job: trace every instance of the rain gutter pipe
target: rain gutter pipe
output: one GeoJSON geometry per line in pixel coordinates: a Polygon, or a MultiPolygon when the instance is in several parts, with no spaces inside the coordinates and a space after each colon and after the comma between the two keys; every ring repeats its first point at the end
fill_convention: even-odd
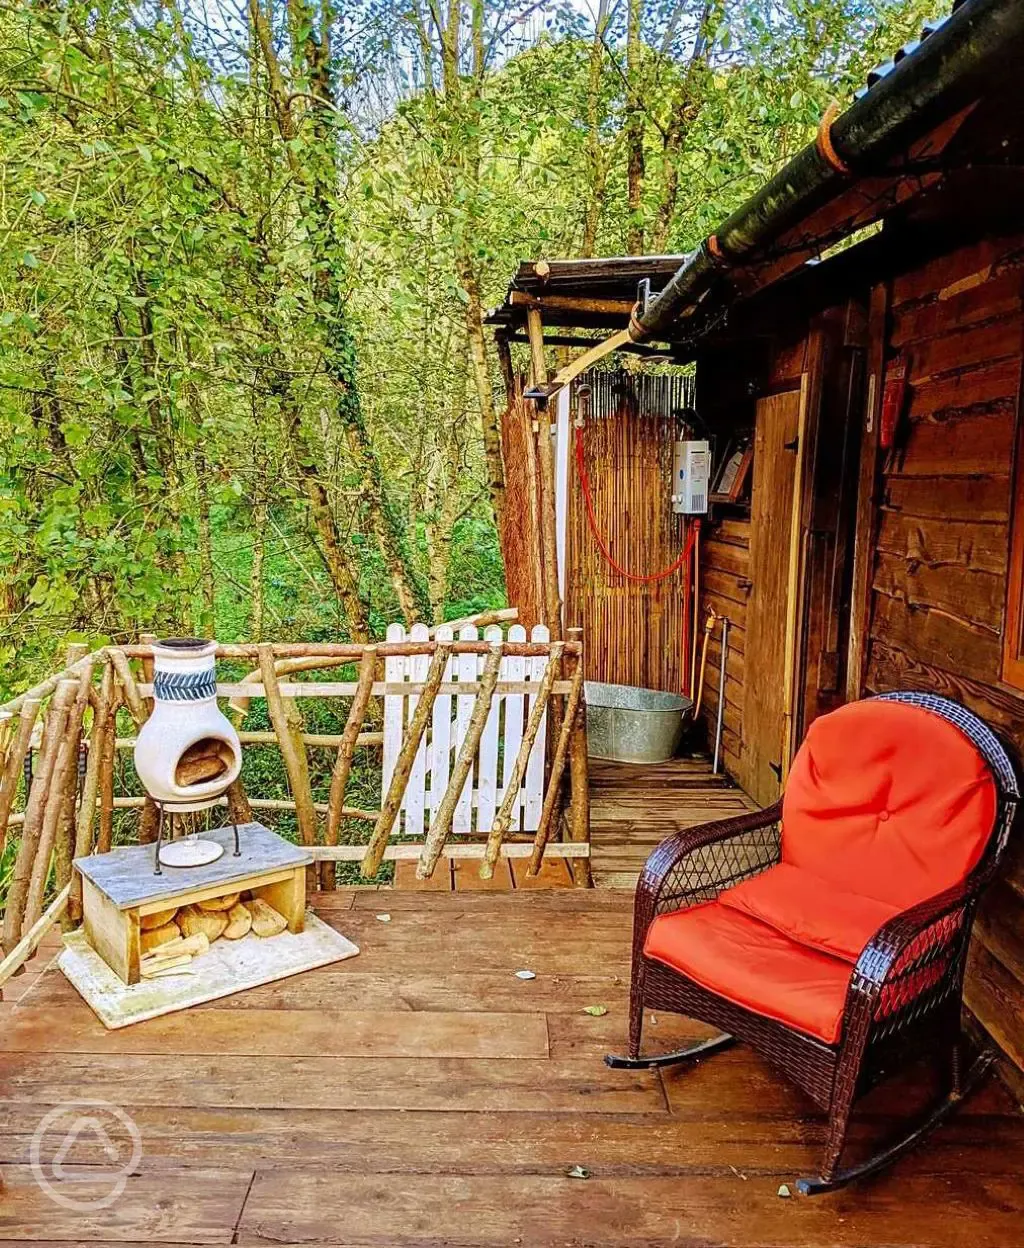
{"type": "MultiPolygon", "coordinates": [[[[1024,0],[964,0],[947,19],[908,51],[840,116],[832,105],[823,118],[817,137],[723,223],[716,233],[689,254],[661,292],[651,297],[645,282],[630,321],[629,336],[634,342],[661,335],[682,316],[692,320],[698,336],[697,312],[712,303],[721,310],[716,296],[730,268],[751,261],[805,217],[842,193],[856,178],[886,173],[885,163],[979,95],[994,58],[1019,54],[1024,36],[1024,0]]],[[[688,337],[676,326],[672,338],[688,337]]]]}

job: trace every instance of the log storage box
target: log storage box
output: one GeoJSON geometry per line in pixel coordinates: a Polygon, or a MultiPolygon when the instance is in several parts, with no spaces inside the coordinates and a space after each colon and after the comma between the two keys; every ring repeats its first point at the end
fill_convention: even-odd
{"type": "MultiPolygon", "coordinates": [[[[236,858],[230,851],[202,867],[164,869],[155,875],[151,845],[126,848],[75,860],[83,885],[83,926],[65,935],[59,967],[107,1029],[117,1029],[358,955],[360,948],[305,908],[306,870],[313,858],[308,851],[283,839],[261,824],[244,825],[245,856],[236,858]],[[168,943],[154,944],[156,932],[165,933],[168,943]]],[[[220,828],[204,835],[226,848],[233,843],[233,828],[220,828]]]]}
{"type": "MultiPolygon", "coordinates": [[[[186,868],[164,867],[161,874],[154,874],[151,846],[134,846],[75,860],[83,885],[83,926],[86,942],[127,985],[140,981],[141,931],[146,916],[207,901],[231,893],[248,892],[270,905],[286,919],[288,932],[302,932],[305,920],[305,871],[313,860],[308,851],[288,842],[261,824],[251,822],[240,829],[245,852],[240,858],[228,852],[205,866],[186,868]]],[[[203,835],[227,849],[234,841],[233,828],[220,828],[203,835]]]]}

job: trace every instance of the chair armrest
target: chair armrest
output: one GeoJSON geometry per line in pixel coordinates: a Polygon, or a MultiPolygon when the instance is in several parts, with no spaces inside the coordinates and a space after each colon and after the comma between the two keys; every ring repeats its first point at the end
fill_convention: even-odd
{"type": "Polygon", "coordinates": [[[970,876],[967,880],[892,917],[875,933],[858,958],[847,994],[843,1046],[853,1045],[862,1050],[872,1033],[890,1033],[958,990],[962,976],[974,911],[984,880],[970,876]]]}
{"type": "Polygon", "coordinates": [[[726,888],[764,870],[778,862],[780,854],[779,822],[781,818],[781,803],[777,802],[765,809],[680,830],[662,841],[649,856],[637,883],[634,911],[634,939],[642,942],[647,928],[657,914],[669,909],[680,909],[713,899],[726,888]]]}

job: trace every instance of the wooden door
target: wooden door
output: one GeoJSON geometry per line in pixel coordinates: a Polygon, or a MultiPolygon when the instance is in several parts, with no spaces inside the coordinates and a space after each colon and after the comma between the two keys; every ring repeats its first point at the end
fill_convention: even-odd
{"type": "Polygon", "coordinates": [[[795,482],[797,474],[802,390],[794,389],[760,399],[756,411],[751,507],[750,568],[752,587],[748,608],[745,663],[746,685],[742,735],[743,774],[737,779],[761,806],[777,800],[786,764],[787,693],[791,688],[792,673],[787,673],[787,605],[794,579],[792,562],[800,556],[793,543],[795,482]]]}

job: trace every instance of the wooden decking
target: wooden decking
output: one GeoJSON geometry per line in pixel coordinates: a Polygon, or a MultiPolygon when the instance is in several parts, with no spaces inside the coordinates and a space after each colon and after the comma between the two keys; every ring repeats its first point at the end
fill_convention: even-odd
{"type": "MultiPolygon", "coordinates": [[[[998,1084],[990,1083],[922,1149],[874,1182],[818,1201],[779,1198],[778,1188],[814,1166],[824,1134],[820,1115],[747,1050],[738,1047],[689,1070],[611,1072],[600,1059],[625,1040],[631,900],[624,890],[555,890],[496,893],[337,892],[314,900],[319,913],[362,946],[359,958],[114,1034],[105,1032],[52,964],[52,941],[0,1006],[0,1240],[28,1243],[210,1244],[455,1245],[664,1245],[799,1248],[886,1244],[940,1248],[1011,1248],[1020,1243],[1024,1218],[1024,1122],[998,1084]],[[105,1101],[129,1113],[142,1135],[142,1156],[122,1195],[108,1207],[76,1212],[52,1203],[34,1183],[29,1165],[31,1137],[42,1117],[60,1102],[105,1101]]],[[[891,1128],[928,1082],[922,1076],[875,1093],[856,1122],[857,1146],[891,1128]]],[[[84,1131],[62,1164],[90,1175],[113,1167],[99,1137],[84,1131]]],[[[647,1026],[651,1049],[668,1048],[701,1028],[660,1015],[647,1026]]],[[[109,1192],[109,1179],[76,1184],[76,1196],[109,1192]]],[[[121,1145],[125,1134],[104,1116],[104,1128],[121,1145]]],[[[61,1141],[47,1136],[44,1164],[61,1141]]]]}
{"type": "Polygon", "coordinates": [[[711,761],[704,755],[653,765],[639,765],[590,760],[592,863],[594,882],[599,887],[634,888],[638,874],[651,850],[674,831],[755,808],[753,802],[724,775],[712,775],[711,761]]]}

